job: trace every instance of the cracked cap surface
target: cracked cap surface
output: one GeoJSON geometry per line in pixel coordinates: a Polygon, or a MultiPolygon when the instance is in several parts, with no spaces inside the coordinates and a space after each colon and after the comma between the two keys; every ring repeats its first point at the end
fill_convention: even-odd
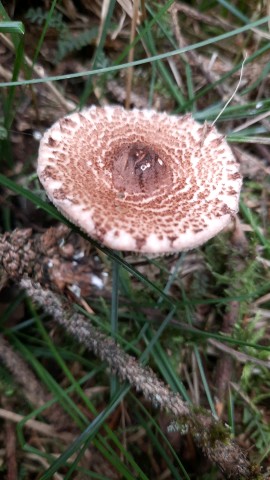
{"type": "Polygon", "coordinates": [[[93,238],[112,249],[150,253],[166,253],[186,250],[197,247],[220,232],[237,212],[242,181],[237,163],[225,139],[211,125],[201,125],[189,116],[171,116],[151,110],[136,110],[127,111],[121,107],[92,107],[60,119],[44,135],[40,144],[38,163],[38,175],[50,199],[65,216],[93,238]]]}

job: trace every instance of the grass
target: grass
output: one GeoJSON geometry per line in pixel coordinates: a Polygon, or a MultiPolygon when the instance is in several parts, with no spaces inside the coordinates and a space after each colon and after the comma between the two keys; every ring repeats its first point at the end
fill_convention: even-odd
{"type": "MultiPolygon", "coordinates": [[[[58,222],[68,225],[89,244],[89,253],[94,273],[102,279],[103,287],[100,291],[92,285],[85,304],[74,306],[104,332],[114,337],[126,352],[137,357],[143,365],[149,365],[172,390],[180,393],[188,403],[208,410],[229,424],[236,438],[266,473],[270,469],[269,454],[270,430],[267,420],[269,416],[270,355],[269,338],[269,179],[265,174],[268,159],[265,148],[270,144],[268,120],[260,117],[269,110],[270,95],[268,58],[270,46],[267,15],[259,1],[250,6],[239,0],[235,2],[186,2],[200,15],[219,17],[231,26],[227,31],[179,12],[178,19],[185,45],[179,47],[169,11],[173,2],[140,2],[146,8],[146,20],[138,26],[135,41],[129,46],[129,18],[115,40],[109,36],[120,26],[121,9],[117,1],[110,1],[105,22],[93,11],[78,11],[90,23],[72,19],[59,0],[54,0],[38,25],[34,20],[34,14],[16,5],[14,18],[10,18],[10,12],[0,3],[0,31],[10,43],[3,42],[6,54],[0,81],[1,185],[1,204],[2,232],[30,227],[39,232],[58,222]],[[239,217],[241,223],[240,238],[233,238],[232,232],[224,232],[198,250],[164,258],[149,259],[114,252],[81,234],[46,200],[35,176],[37,145],[32,135],[35,130],[42,131],[66,112],[53,93],[51,85],[55,85],[63,99],[81,107],[93,103],[118,102],[108,94],[107,84],[114,79],[120,85],[127,68],[134,67],[133,89],[152,107],[158,105],[172,113],[192,112],[199,121],[214,121],[237,84],[245,50],[248,54],[243,73],[243,82],[234,99],[218,120],[217,127],[226,134],[232,146],[237,146],[257,160],[255,172],[242,165],[245,175],[239,217]],[[60,11],[70,35],[69,53],[59,64],[64,72],[59,74],[53,62],[53,54],[58,51],[60,32],[51,25],[60,11]],[[72,32],[85,33],[94,27],[100,32],[98,42],[79,49],[72,32]],[[227,367],[227,387],[223,398],[217,400],[218,377],[223,362],[227,367]],[[215,53],[217,57],[212,82],[207,81],[195,60],[204,59],[206,71],[215,53]],[[127,62],[129,50],[134,49],[134,62],[127,62]],[[37,78],[37,65],[43,66],[44,74],[37,78]],[[230,315],[234,317],[229,328],[226,322],[230,315]],[[237,131],[249,119],[253,123],[237,131]],[[80,67],[73,72],[68,63],[80,67]],[[39,39],[33,47],[33,36],[39,39]],[[224,353],[222,346],[231,348],[224,353]]],[[[217,479],[222,477],[215,467],[202,458],[191,438],[174,430],[173,419],[155,409],[141,396],[108,372],[106,365],[64,333],[10,281],[0,293],[1,331],[15,352],[20,354],[48,396],[46,405],[38,405],[23,393],[4,364],[0,363],[0,393],[4,410],[19,413],[22,417],[12,423],[16,440],[13,446],[18,479],[83,478],[170,479],[217,479]],[[55,431],[48,437],[26,423],[36,418],[41,425],[52,424],[45,413],[50,410],[56,412],[55,431]]],[[[10,467],[4,454],[7,420],[2,412],[3,431],[0,437],[2,474],[6,476],[10,467]]]]}

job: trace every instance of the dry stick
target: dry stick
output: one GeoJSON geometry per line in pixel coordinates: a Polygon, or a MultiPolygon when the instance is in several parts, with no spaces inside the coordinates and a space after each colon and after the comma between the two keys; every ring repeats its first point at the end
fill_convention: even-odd
{"type": "Polygon", "coordinates": [[[257,147],[263,147],[260,158],[251,153],[244,150],[236,145],[232,146],[232,150],[240,165],[240,170],[243,176],[258,180],[264,178],[268,175],[270,175],[270,167],[266,165],[266,161],[270,166],[270,154],[269,149],[265,146],[257,144],[257,147]]]}
{"type": "MultiPolygon", "coordinates": [[[[216,75],[212,72],[204,67],[205,61],[203,57],[194,51],[190,51],[182,56],[187,59],[190,58],[194,63],[201,71],[203,75],[206,79],[209,84],[214,83],[217,79],[216,75]]],[[[178,10],[177,5],[173,4],[170,10],[172,21],[172,25],[175,37],[178,43],[179,48],[186,47],[187,43],[184,39],[179,26],[177,14],[178,10]]],[[[218,92],[221,97],[223,97],[225,93],[224,86],[222,85],[216,85],[215,88],[218,92]]]]}
{"type": "MultiPolygon", "coordinates": [[[[24,397],[36,408],[41,407],[50,400],[51,396],[42,386],[42,385],[35,376],[21,356],[16,352],[13,349],[6,339],[0,334],[0,362],[4,363],[5,365],[12,374],[17,384],[21,386],[24,397]]],[[[64,428],[62,427],[70,423],[70,418],[58,403],[43,411],[43,416],[53,425],[55,430],[64,428]]],[[[70,438],[66,438],[67,442],[70,438]]]]}
{"type": "MultiPolygon", "coordinates": [[[[246,122],[235,128],[234,127],[233,133],[238,132],[242,130],[247,128],[255,123],[260,122],[264,120],[270,116],[270,112],[268,111],[256,116],[246,121],[246,122]]],[[[269,131],[269,125],[267,125],[268,129],[269,131]]]]}
{"type": "Polygon", "coordinates": [[[147,13],[145,4],[145,0],[141,0],[141,22],[144,22],[147,18],[147,13]]]}
{"type": "Polygon", "coordinates": [[[94,352],[100,359],[106,361],[113,372],[117,374],[122,381],[128,381],[137,391],[141,391],[146,399],[151,402],[154,406],[167,411],[175,417],[178,424],[189,428],[196,442],[212,462],[215,462],[228,479],[260,479],[253,469],[245,454],[236,443],[231,440],[229,432],[220,422],[214,419],[210,413],[201,409],[197,412],[187,405],[181,398],[179,394],[171,392],[167,386],[160,380],[151,369],[141,366],[136,359],[123,351],[113,340],[102,333],[88,321],[86,321],[83,315],[75,312],[67,301],[63,300],[60,296],[48,290],[42,288],[40,284],[34,282],[28,277],[23,277],[19,285],[26,290],[29,296],[49,314],[53,316],[54,320],[89,350],[94,352]]]}
{"type": "Polygon", "coordinates": [[[110,4],[111,3],[107,0],[103,0],[101,10],[100,19],[100,23],[98,33],[96,40],[96,46],[98,49],[98,46],[101,40],[104,26],[108,12],[110,4]]]}
{"type": "Polygon", "coordinates": [[[214,26],[220,28],[222,27],[226,30],[231,30],[233,27],[231,23],[226,21],[220,17],[217,18],[216,16],[206,15],[191,7],[181,2],[174,2],[172,6],[170,7],[169,11],[175,10],[177,12],[181,12],[185,14],[186,16],[191,18],[199,23],[205,23],[211,26],[214,26]]]}
{"type": "MultiPolygon", "coordinates": [[[[217,398],[217,410],[220,416],[222,415],[227,399],[229,393],[230,383],[232,379],[234,369],[233,366],[233,358],[225,348],[220,356],[219,354],[215,375],[215,382],[217,398]]],[[[243,231],[242,225],[237,217],[235,219],[235,226],[233,234],[231,238],[231,244],[233,248],[230,257],[229,269],[231,272],[233,278],[235,272],[238,272],[237,286],[233,284],[233,289],[237,288],[241,290],[242,282],[241,283],[242,274],[245,268],[244,258],[248,253],[248,242],[243,231]]],[[[231,301],[228,305],[227,311],[223,317],[221,328],[222,333],[226,335],[231,335],[235,327],[239,315],[240,301],[231,301]]]]}
{"type": "Polygon", "coordinates": [[[262,360],[258,358],[252,356],[245,353],[240,352],[234,348],[230,347],[223,343],[212,338],[210,338],[206,341],[216,349],[229,355],[235,360],[240,363],[244,363],[245,364],[248,362],[255,364],[253,365],[258,365],[264,368],[266,368],[270,370],[270,360],[262,360]]]}
{"type": "MultiPolygon", "coordinates": [[[[132,44],[135,38],[137,21],[138,17],[139,7],[139,0],[134,0],[133,7],[133,11],[131,27],[130,38],[130,44],[132,44]]],[[[130,105],[130,101],[132,84],[133,74],[133,67],[129,67],[127,70],[126,85],[126,91],[125,108],[129,109],[130,105]]],[[[132,47],[129,52],[128,59],[129,62],[132,62],[134,59],[134,47],[132,47]]]]}
{"type": "MultiPolygon", "coordinates": [[[[10,420],[5,417],[4,420],[3,430],[4,436],[5,452],[4,452],[6,468],[6,480],[17,480],[18,476],[17,459],[17,451],[16,430],[15,425],[10,420]]],[[[4,406],[8,404],[8,400],[6,396],[2,396],[1,401],[2,405],[4,406]]]]}
{"type": "Polygon", "coordinates": [[[26,399],[36,407],[40,407],[49,400],[48,395],[43,389],[41,385],[20,355],[16,353],[6,339],[0,334],[0,361],[2,361],[8,369],[12,373],[16,383],[20,385],[23,389],[24,395],[26,399]]]}
{"type": "MultiPolygon", "coordinates": [[[[74,435],[70,433],[66,432],[58,432],[54,426],[32,419],[28,419],[24,424],[25,427],[34,431],[40,433],[45,436],[50,437],[58,438],[67,443],[74,440],[74,435]]],[[[17,424],[23,421],[25,417],[24,416],[9,410],[3,409],[5,408],[0,408],[0,418],[13,423],[17,424]]],[[[68,424],[70,426],[70,420],[68,424]]]]}
{"type": "MultiPolygon", "coordinates": [[[[229,388],[233,373],[233,358],[228,352],[222,351],[221,355],[218,357],[215,375],[215,380],[216,398],[217,396],[216,405],[216,411],[221,418],[228,398],[229,388]]],[[[228,307],[229,311],[224,315],[221,330],[225,335],[231,335],[236,322],[239,310],[239,302],[231,301],[228,307]]]]}
{"type": "Polygon", "coordinates": [[[7,480],[17,480],[18,476],[18,473],[16,457],[16,433],[14,425],[10,422],[6,420],[5,424],[6,452],[7,480]]]}

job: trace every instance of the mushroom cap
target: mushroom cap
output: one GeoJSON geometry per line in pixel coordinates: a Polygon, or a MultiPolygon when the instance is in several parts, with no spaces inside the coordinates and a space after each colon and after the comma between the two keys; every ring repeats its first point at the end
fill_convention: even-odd
{"type": "Polygon", "coordinates": [[[38,159],[38,175],[50,199],[65,216],[93,238],[112,249],[152,253],[167,253],[186,250],[199,246],[220,232],[237,212],[242,181],[238,165],[225,139],[209,124],[201,125],[190,116],[171,116],[151,110],[127,110],[117,106],[97,107],[93,106],[78,113],[74,113],[59,120],[46,132],[41,140],[38,159]]]}

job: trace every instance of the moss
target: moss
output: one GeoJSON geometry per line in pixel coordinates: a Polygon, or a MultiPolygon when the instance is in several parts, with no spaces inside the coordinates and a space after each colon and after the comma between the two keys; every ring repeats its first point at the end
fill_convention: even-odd
{"type": "Polygon", "coordinates": [[[217,423],[212,425],[209,431],[209,435],[208,435],[211,446],[214,446],[215,442],[218,441],[223,442],[221,443],[227,444],[230,442],[231,438],[231,434],[229,430],[225,426],[218,422],[217,423]]]}
{"type": "Polygon", "coordinates": [[[225,426],[219,421],[215,420],[208,411],[203,408],[196,407],[192,409],[193,414],[190,418],[186,416],[180,419],[182,420],[177,419],[176,423],[178,424],[180,432],[183,427],[188,425],[192,435],[196,436],[198,442],[204,446],[208,448],[214,448],[216,442],[220,442],[226,445],[231,441],[231,436],[230,429],[225,426]]]}

